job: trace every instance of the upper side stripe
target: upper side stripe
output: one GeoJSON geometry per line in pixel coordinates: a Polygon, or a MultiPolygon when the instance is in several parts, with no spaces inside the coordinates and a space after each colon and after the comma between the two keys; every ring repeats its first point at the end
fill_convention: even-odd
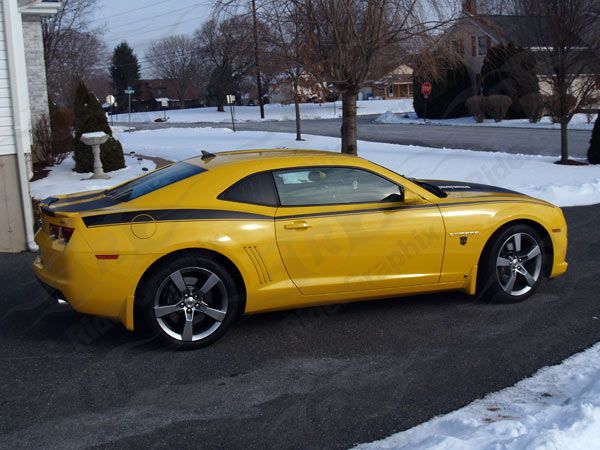
{"type": "Polygon", "coordinates": [[[141,210],[89,216],[82,219],[87,227],[90,227],[130,223],[137,218],[136,222],[156,221],[213,220],[273,220],[273,217],[265,215],[236,211],[204,209],[167,209],[163,210],[141,210]]]}

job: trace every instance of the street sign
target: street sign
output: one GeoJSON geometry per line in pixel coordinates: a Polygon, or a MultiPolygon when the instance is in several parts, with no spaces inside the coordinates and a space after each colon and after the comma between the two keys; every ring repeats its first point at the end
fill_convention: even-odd
{"type": "Polygon", "coordinates": [[[226,98],[227,104],[231,104],[235,103],[235,95],[227,95],[226,98]]]}
{"type": "Polygon", "coordinates": [[[421,87],[421,92],[425,99],[427,99],[430,95],[432,92],[432,84],[429,82],[424,82],[421,87]]]}
{"type": "Polygon", "coordinates": [[[106,102],[109,106],[113,106],[115,103],[115,97],[112,95],[108,95],[106,98],[106,102]]]}
{"type": "Polygon", "coordinates": [[[128,95],[132,95],[136,92],[135,91],[133,88],[129,87],[123,92],[128,95]]]}
{"type": "Polygon", "coordinates": [[[161,103],[161,105],[163,108],[167,108],[169,105],[169,99],[167,98],[157,98],[156,101],[161,103]]]}

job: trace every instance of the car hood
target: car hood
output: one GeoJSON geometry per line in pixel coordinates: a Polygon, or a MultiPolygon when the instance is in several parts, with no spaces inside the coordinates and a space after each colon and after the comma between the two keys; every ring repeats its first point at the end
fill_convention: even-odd
{"type": "Polygon", "coordinates": [[[526,195],[515,191],[500,187],[476,183],[457,181],[435,180],[417,180],[419,181],[433,185],[440,189],[447,194],[449,198],[485,197],[498,197],[515,196],[527,197],[526,195]]]}

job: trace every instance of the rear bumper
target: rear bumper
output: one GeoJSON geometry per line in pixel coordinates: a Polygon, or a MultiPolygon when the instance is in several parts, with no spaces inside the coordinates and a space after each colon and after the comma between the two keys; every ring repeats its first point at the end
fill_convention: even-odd
{"type": "Polygon", "coordinates": [[[74,310],[81,313],[105,317],[117,320],[124,324],[127,329],[133,329],[133,298],[138,278],[131,266],[132,256],[124,256],[116,260],[98,260],[84,241],[75,241],[75,236],[67,246],[51,239],[39,232],[35,239],[40,249],[40,253],[33,262],[34,273],[47,292],[55,298],[66,300],[74,310]]]}

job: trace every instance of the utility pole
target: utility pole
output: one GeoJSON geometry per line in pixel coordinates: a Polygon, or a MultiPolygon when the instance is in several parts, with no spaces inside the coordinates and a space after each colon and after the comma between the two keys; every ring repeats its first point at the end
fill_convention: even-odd
{"type": "Polygon", "coordinates": [[[260,110],[261,119],[265,118],[263,99],[262,89],[262,85],[260,73],[259,57],[259,53],[257,21],[256,6],[256,0],[251,0],[251,5],[253,21],[253,27],[254,47],[255,59],[256,79],[257,87],[258,99],[260,110]]]}

